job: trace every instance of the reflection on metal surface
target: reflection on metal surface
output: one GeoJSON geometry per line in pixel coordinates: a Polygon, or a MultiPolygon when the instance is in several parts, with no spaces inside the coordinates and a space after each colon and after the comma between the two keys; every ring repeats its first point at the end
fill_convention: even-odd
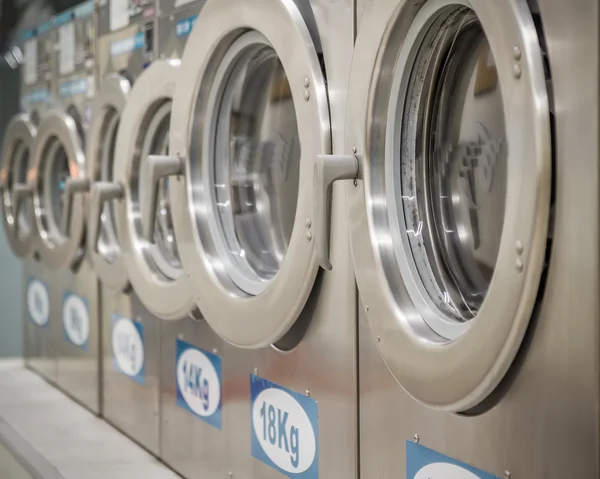
{"type": "Polygon", "coordinates": [[[481,25],[474,12],[467,8],[453,8],[441,14],[424,37],[411,69],[406,92],[408,100],[405,105],[401,125],[400,177],[396,180],[401,185],[403,208],[400,224],[404,223],[413,259],[426,291],[442,314],[458,321],[467,321],[475,317],[486,295],[496,263],[504,219],[508,149],[506,145],[502,94],[499,85],[492,83],[481,86],[482,65],[495,74],[495,63],[481,25]]]}
{"type": "Polygon", "coordinates": [[[289,85],[281,63],[273,49],[266,43],[260,42],[243,49],[228,69],[221,92],[221,101],[214,142],[214,193],[222,237],[235,268],[251,282],[268,282],[277,273],[285,255],[294,223],[298,191],[300,149],[294,104],[289,91],[289,85]]]}
{"type": "MultiPolygon", "coordinates": [[[[115,144],[120,118],[119,112],[114,108],[107,108],[105,114],[101,130],[98,155],[97,160],[99,162],[100,176],[99,180],[108,183],[113,182],[113,167],[115,152],[115,144]]],[[[121,253],[115,229],[114,216],[114,209],[112,201],[107,201],[102,203],[102,208],[100,236],[98,240],[98,250],[109,264],[114,263],[119,257],[121,253]]]]}

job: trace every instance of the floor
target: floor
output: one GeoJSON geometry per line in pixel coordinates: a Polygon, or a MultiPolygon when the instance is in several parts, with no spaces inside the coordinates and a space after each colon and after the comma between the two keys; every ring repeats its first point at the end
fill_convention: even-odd
{"type": "Polygon", "coordinates": [[[51,479],[119,479],[123,478],[174,479],[179,477],[148,453],[107,424],[52,387],[34,373],[24,368],[22,360],[2,360],[0,364],[0,444],[5,455],[9,452],[29,475],[12,476],[51,479]]]}

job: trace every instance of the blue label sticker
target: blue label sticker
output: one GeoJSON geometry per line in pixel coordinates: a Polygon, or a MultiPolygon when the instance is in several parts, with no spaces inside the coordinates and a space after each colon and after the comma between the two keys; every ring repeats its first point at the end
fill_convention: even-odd
{"type": "Polygon", "coordinates": [[[92,106],[90,105],[86,105],[83,112],[82,121],[84,128],[88,128],[91,126],[92,114],[92,106]]]}
{"type": "Polygon", "coordinates": [[[39,25],[37,29],[37,33],[38,35],[42,35],[46,33],[52,29],[54,25],[51,19],[39,25]]]}
{"type": "Polygon", "coordinates": [[[222,377],[221,358],[217,356],[178,339],[176,345],[176,373],[177,405],[218,429],[222,428],[222,377]]]}
{"type": "Polygon", "coordinates": [[[430,449],[410,441],[406,441],[406,459],[407,457],[406,475],[407,479],[500,479],[499,477],[485,472],[430,449]]]}
{"type": "Polygon", "coordinates": [[[27,295],[27,302],[28,316],[31,321],[38,326],[47,328],[49,325],[49,295],[47,285],[43,282],[36,278],[33,277],[28,280],[27,295]]]}
{"type": "Polygon", "coordinates": [[[26,41],[36,37],[37,33],[35,29],[27,29],[29,30],[25,30],[21,33],[20,37],[22,41],[26,41]]]}
{"type": "Polygon", "coordinates": [[[59,14],[56,15],[54,19],[56,27],[57,26],[61,26],[72,21],[74,18],[74,11],[71,9],[64,11],[59,14]]]}
{"type": "Polygon", "coordinates": [[[48,102],[50,97],[49,92],[46,88],[37,88],[39,89],[32,90],[24,94],[21,101],[23,109],[27,110],[34,104],[39,103],[43,103],[48,102]]]}
{"type": "Polygon", "coordinates": [[[83,78],[81,79],[72,80],[61,82],[59,85],[59,95],[62,97],[68,97],[83,94],[87,94],[88,90],[88,78],[83,78]]]}
{"type": "Polygon", "coordinates": [[[199,15],[196,15],[177,22],[176,27],[176,37],[183,37],[189,35],[199,15]]]}
{"type": "Polygon", "coordinates": [[[127,376],[143,385],[145,382],[145,361],[144,338],[143,324],[138,321],[123,317],[117,314],[113,314],[112,321],[112,338],[113,366],[115,370],[127,376]]]}
{"type": "Polygon", "coordinates": [[[144,47],[145,41],[144,32],[138,32],[135,36],[126,38],[118,41],[112,42],[110,48],[110,52],[111,56],[118,56],[144,47]]]}
{"type": "Polygon", "coordinates": [[[87,299],[81,297],[76,294],[67,291],[63,296],[62,318],[63,320],[63,331],[65,339],[74,345],[85,350],[89,349],[90,320],[89,315],[88,303],[87,299]]]}
{"type": "Polygon", "coordinates": [[[318,404],[314,399],[282,387],[252,374],[250,378],[252,445],[252,456],[291,478],[318,479],[318,404]]]}

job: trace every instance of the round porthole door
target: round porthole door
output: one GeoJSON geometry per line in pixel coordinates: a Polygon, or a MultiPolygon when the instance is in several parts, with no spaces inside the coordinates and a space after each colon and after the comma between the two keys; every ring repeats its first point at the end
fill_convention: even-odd
{"type": "Polygon", "coordinates": [[[182,174],[171,176],[170,189],[174,228],[184,269],[192,280],[198,307],[215,332],[231,344],[245,348],[259,348],[275,343],[290,329],[300,315],[311,292],[319,267],[314,251],[311,214],[314,165],[317,155],[331,153],[331,135],[326,84],[313,40],[301,14],[293,2],[277,0],[241,3],[233,0],[213,0],[207,2],[196,22],[186,47],[173,103],[170,139],[171,163],[182,162],[182,174]]]}
{"type": "MultiPolygon", "coordinates": [[[[381,2],[364,17],[354,53],[346,126],[347,157],[320,157],[318,167],[322,172],[358,161],[360,176],[349,189],[352,251],[362,307],[384,361],[401,386],[415,399],[435,409],[462,413],[482,403],[504,378],[521,345],[539,295],[548,246],[551,205],[552,163],[551,118],[546,83],[549,79],[543,53],[543,42],[526,1],[490,2],[483,0],[429,0],[417,3],[381,2]]],[[[316,196],[322,195],[336,175],[330,175],[317,184],[316,196]]]]}
{"type": "Polygon", "coordinates": [[[30,162],[32,145],[37,130],[27,114],[19,114],[12,118],[5,131],[2,148],[2,165],[0,171],[0,181],[2,198],[4,230],[12,250],[17,257],[24,258],[33,253],[36,232],[32,200],[33,186],[30,180],[30,162]]]}
{"type": "Polygon", "coordinates": [[[125,187],[123,200],[115,204],[117,234],[120,240],[124,261],[130,281],[140,300],[150,312],[162,319],[179,319],[195,311],[196,307],[192,288],[188,276],[184,274],[173,224],[173,213],[170,202],[169,192],[172,175],[182,174],[182,163],[178,160],[170,162],[167,156],[173,94],[181,69],[179,60],[160,60],[152,63],[137,79],[122,114],[116,148],[115,181],[125,187]]]}
{"type": "Polygon", "coordinates": [[[90,203],[87,234],[87,249],[96,273],[103,284],[113,291],[126,291],[130,285],[117,230],[116,205],[124,199],[124,185],[117,181],[115,175],[116,151],[117,136],[122,115],[130,90],[130,82],[120,74],[110,74],[103,79],[102,86],[93,103],[92,123],[90,128],[87,152],[88,164],[88,176],[92,181],[90,188],[90,203]]]}
{"type": "Polygon", "coordinates": [[[33,153],[33,204],[36,226],[39,238],[37,250],[43,263],[51,269],[74,268],[78,266],[83,256],[82,242],[85,228],[85,197],[75,194],[86,181],[85,158],[80,130],[71,116],[57,108],[48,111],[42,116],[34,142],[33,153]]]}

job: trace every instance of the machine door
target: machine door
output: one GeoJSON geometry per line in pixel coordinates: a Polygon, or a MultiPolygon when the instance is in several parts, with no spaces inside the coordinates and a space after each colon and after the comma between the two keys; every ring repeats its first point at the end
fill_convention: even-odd
{"type": "Polygon", "coordinates": [[[17,257],[24,258],[33,253],[36,231],[32,203],[33,185],[29,182],[30,162],[30,153],[33,141],[36,135],[36,129],[27,114],[19,114],[12,118],[6,129],[2,147],[2,163],[0,171],[0,182],[2,198],[4,230],[7,236],[11,249],[17,257]]]}
{"type": "Polygon", "coordinates": [[[74,268],[78,266],[83,256],[82,242],[85,228],[85,197],[76,193],[87,184],[85,168],[85,157],[80,130],[73,117],[60,109],[51,109],[42,116],[33,147],[33,203],[36,227],[39,234],[39,240],[36,249],[43,263],[51,269],[74,268]]]}
{"type": "Polygon", "coordinates": [[[124,194],[123,185],[115,180],[114,168],[117,135],[122,113],[126,103],[130,89],[130,81],[118,74],[110,74],[103,79],[101,90],[94,100],[92,117],[87,150],[89,178],[93,180],[90,191],[90,207],[88,221],[87,249],[99,279],[112,291],[126,291],[129,287],[129,279],[116,229],[116,217],[115,212],[116,204],[122,201],[124,194]]]}
{"type": "Polygon", "coordinates": [[[278,341],[292,326],[302,311],[313,287],[319,267],[315,256],[311,217],[313,169],[317,155],[331,152],[331,139],[327,92],[320,63],[312,38],[300,12],[292,1],[272,0],[240,2],[236,0],[209,0],[199,16],[186,46],[173,103],[170,138],[171,162],[182,161],[182,173],[171,177],[170,189],[174,228],[184,269],[192,280],[199,309],[214,330],[229,343],[246,348],[264,347],[278,341]]]}
{"type": "MultiPolygon", "coordinates": [[[[551,119],[547,89],[548,77],[540,38],[526,0],[432,0],[417,2],[380,2],[365,15],[356,44],[349,93],[346,129],[347,156],[320,157],[317,168],[322,174],[315,186],[316,206],[324,203],[331,182],[338,178],[351,179],[352,166],[359,162],[359,175],[349,187],[351,243],[361,303],[380,351],[392,374],[412,397],[433,408],[455,412],[470,410],[487,398],[503,378],[518,351],[536,305],[546,260],[551,207],[552,160],[551,119]]],[[[319,248],[320,262],[327,264],[327,251],[319,248]]],[[[325,216],[320,208],[316,214],[318,225],[325,216]]]]}
{"type": "Polygon", "coordinates": [[[181,69],[179,60],[157,60],[137,78],[122,114],[117,140],[115,164],[115,181],[125,187],[123,200],[115,203],[116,226],[128,275],[134,289],[142,302],[150,312],[163,319],[180,319],[196,309],[191,283],[183,271],[174,229],[169,196],[170,175],[181,174],[181,161],[164,161],[168,148],[169,130],[174,89],[181,69]]]}

